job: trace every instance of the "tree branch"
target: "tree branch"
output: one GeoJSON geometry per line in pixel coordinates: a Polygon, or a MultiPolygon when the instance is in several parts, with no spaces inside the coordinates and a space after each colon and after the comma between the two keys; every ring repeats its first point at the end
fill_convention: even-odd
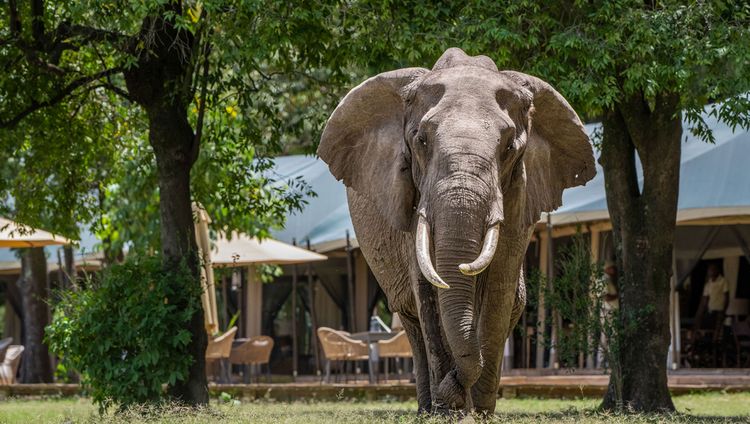
{"type": "Polygon", "coordinates": [[[40,49],[43,49],[46,43],[46,39],[44,19],[44,0],[31,0],[31,20],[32,36],[36,46],[40,49]]]}
{"type": "Polygon", "coordinates": [[[129,94],[129,93],[121,88],[110,82],[106,83],[104,83],[99,85],[99,87],[105,88],[110,91],[111,91],[116,94],[133,103],[135,103],[135,102],[129,94]]]}
{"type": "Polygon", "coordinates": [[[87,42],[96,41],[102,41],[117,44],[121,44],[120,48],[125,47],[132,38],[130,36],[114,31],[107,30],[81,25],[75,25],[68,22],[63,22],[58,27],[56,33],[56,38],[61,40],[73,37],[78,37],[83,41],[87,42]]]}
{"type": "Polygon", "coordinates": [[[9,0],[9,27],[13,38],[18,37],[20,34],[22,29],[20,17],[18,13],[18,9],[16,0],[9,0]]]}
{"type": "Polygon", "coordinates": [[[77,79],[67,85],[53,96],[46,100],[40,102],[36,100],[32,100],[31,104],[10,119],[0,121],[0,128],[13,128],[26,117],[34,112],[43,108],[55,105],[59,103],[77,89],[90,83],[117,73],[122,72],[120,67],[105,70],[95,74],[77,79]]]}
{"type": "Polygon", "coordinates": [[[195,136],[193,142],[191,158],[193,163],[197,160],[199,154],[204,122],[205,113],[206,107],[207,89],[210,63],[209,58],[211,48],[210,43],[207,43],[204,49],[203,71],[199,110],[197,119],[195,136]]]}

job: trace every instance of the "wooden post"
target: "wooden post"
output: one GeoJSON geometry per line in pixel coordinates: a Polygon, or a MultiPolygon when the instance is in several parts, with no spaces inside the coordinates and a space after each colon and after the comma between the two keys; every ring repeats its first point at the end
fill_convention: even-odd
{"type": "MultiPolygon", "coordinates": [[[[551,323],[551,335],[549,368],[559,368],[559,364],[557,352],[557,347],[561,321],[559,311],[553,304],[550,309],[552,322],[551,323]]],[[[553,280],[554,272],[553,243],[553,228],[551,222],[551,215],[547,212],[547,221],[546,230],[548,242],[547,245],[547,267],[546,272],[548,285],[550,291],[554,290],[554,284],[553,280]]]]}
{"type": "MultiPolygon", "coordinates": [[[[601,234],[599,230],[594,228],[590,228],[590,248],[591,264],[598,264],[600,259],[599,255],[600,249],[601,234]]],[[[587,341],[588,351],[586,357],[586,368],[591,369],[595,368],[596,354],[597,349],[592,348],[597,344],[592,334],[587,334],[587,341]]],[[[589,318],[593,320],[599,319],[601,311],[592,309],[592,313],[596,315],[589,318]]],[[[595,305],[597,293],[591,292],[591,305],[595,305]]],[[[591,284],[596,284],[592,280],[591,284]]]]}
{"type": "Polygon", "coordinates": [[[536,344],[536,362],[535,367],[538,369],[544,368],[545,338],[546,318],[545,291],[545,286],[546,282],[548,261],[547,260],[548,251],[547,247],[548,243],[548,236],[544,233],[540,233],[538,238],[540,246],[539,251],[539,263],[540,275],[543,279],[545,284],[539,284],[537,319],[536,344]]]}
{"type": "Polygon", "coordinates": [[[245,307],[242,313],[245,317],[244,321],[246,330],[245,337],[252,337],[261,335],[262,331],[262,282],[258,279],[256,270],[254,265],[247,266],[247,274],[244,286],[246,287],[244,291],[245,299],[244,303],[245,307]]]}
{"type": "MultiPolygon", "coordinates": [[[[291,328],[292,336],[292,352],[293,378],[295,382],[298,374],[298,354],[297,331],[297,282],[298,278],[297,271],[297,264],[292,265],[292,282],[291,305],[291,311],[292,330],[291,328]]],[[[296,246],[296,241],[294,238],[292,244],[296,246]]]]}
{"type": "Polygon", "coordinates": [[[372,311],[368,311],[368,265],[360,249],[355,258],[355,305],[354,309],[355,315],[355,328],[356,332],[369,331],[369,318],[372,311]]]}
{"type": "MultiPolygon", "coordinates": [[[[317,327],[318,329],[315,305],[315,281],[313,277],[313,273],[311,264],[309,261],[307,265],[308,288],[307,286],[310,309],[310,313],[312,329],[311,344],[314,356],[316,371],[316,375],[320,375],[320,362],[318,345],[317,334],[317,327]]],[[[311,251],[309,237],[307,243],[307,249],[311,251]]]]}
{"type": "Polygon", "coordinates": [[[355,314],[354,310],[355,306],[354,293],[354,277],[353,250],[350,241],[349,231],[347,229],[346,234],[347,276],[348,306],[349,311],[348,318],[348,326],[349,331],[354,332],[355,330],[355,314]]]}
{"type": "MultiPolygon", "coordinates": [[[[240,298],[239,307],[240,311],[239,326],[239,333],[241,337],[248,337],[249,332],[248,329],[249,324],[248,295],[248,282],[242,282],[242,273],[241,268],[234,268],[232,274],[233,283],[236,282],[236,286],[240,287],[240,298]]],[[[250,271],[251,267],[248,267],[247,277],[251,279],[250,271]]]]}
{"type": "Polygon", "coordinates": [[[225,329],[228,329],[229,320],[228,305],[229,300],[228,291],[228,287],[231,283],[231,279],[226,274],[222,278],[222,319],[225,329]]]}
{"type": "Polygon", "coordinates": [[[678,344],[680,328],[679,327],[679,307],[677,303],[676,278],[676,264],[675,253],[673,249],[672,272],[672,277],[670,280],[670,332],[671,336],[670,343],[670,347],[668,357],[670,361],[668,365],[671,369],[677,369],[679,365],[679,348],[678,344]]]}

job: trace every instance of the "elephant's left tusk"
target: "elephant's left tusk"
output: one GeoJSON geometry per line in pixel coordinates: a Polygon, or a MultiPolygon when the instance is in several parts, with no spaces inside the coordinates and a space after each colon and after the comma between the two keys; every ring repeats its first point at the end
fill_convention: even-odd
{"type": "Polygon", "coordinates": [[[416,238],[416,254],[419,268],[423,275],[430,283],[439,288],[444,289],[451,288],[448,284],[444,282],[433,267],[430,255],[430,231],[429,226],[423,209],[419,213],[416,238]]]}
{"type": "Polygon", "coordinates": [[[460,264],[459,269],[463,274],[472,276],[480,273],[486,269],[490,264],[494,256],[497,246],[499,238],[499,222],[488,229],[485,235],[482,249],[478,258],[470,264],[460,264]]]}

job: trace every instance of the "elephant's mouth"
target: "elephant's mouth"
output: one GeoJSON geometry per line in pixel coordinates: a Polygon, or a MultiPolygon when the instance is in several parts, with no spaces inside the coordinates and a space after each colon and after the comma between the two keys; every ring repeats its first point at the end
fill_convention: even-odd
{"type": "MultiPolygon", "coordinates": [[[[430,225],[426,217],[425,209],[421,209],[419,213],[416,235],[416,251],[418,264],[421,272],[428,281],[439,288],[450,288],[450,286],[442,279],[433,266],[430,251],[431,242],[430,237],[430,225]]],[[[493,258],[498,245],[500,226],[500,221],[489,227],[484,236],[483,245],[478,257],[472,262],[460,264],[458,268],[463,275],[473,276],[479,274],[489,266],[493,258]]]]}

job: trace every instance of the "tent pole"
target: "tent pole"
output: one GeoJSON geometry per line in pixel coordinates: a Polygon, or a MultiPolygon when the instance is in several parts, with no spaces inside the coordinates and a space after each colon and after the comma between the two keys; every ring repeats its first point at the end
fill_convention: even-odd
{"type": "Polygon", "coordinates": [[[228,317],[228,304],[229,300],[228,291],[228,285],[231,285],[230,278],[225,274],[222,279],[222,297],[223,301],[222,312],[222,317],[224,328],[228,329],[229,318],[228,317]]]}
{"type": "MultiPolygon", "coordinates": [[[[598,229],[590,228],[590,247],[591,263],[597,266],[600,260],[599,256],[600,252],[601,233],[598,229]]],[[[594,347],[596,343],[592,334],[587,334],[587,345],[588,349],[586,359],[586,368],[590,369],[594,369],[596,350],[594,347]]],[[[596,296],[597,294],[592,291],[590,294],[591,305],[597,305],[596,296]]],[[[590,318],[593,320],[599,319],[600,310],[592,310],[592,313],[596,315],[590,318]]],[[[592,280],[591,284],[596,284],[592,280]]]]}
{"type": "Polygon", "coordinates": [[[547,267],[548,263],[547,258],[548,251],[547,247],[548,241],[548,235],[540,232],[538,237],[539,243],[539,267],[541,279],[538,289],[537,327],[536,334],[536,359],[535,368],[540,369],[544,368],[545,344],[546,316],[545,293],[545,287],[547,276],[547,267]]]}
{"type": "Polygon", "coordinates": [[[679,368],[680,360],[679,356],[680,346],[680,333],[681,327],[679,313],[679,297],[676,284],[677,282],[676,253],[674,249],[673,250],[672,267],[673,275],[670,281],[670,310],[671,314],[670,321],[671,332],[670,349],[671,364],[667,364],[671,369],[675,369],[679,368]]]}
{"type": "Polygon", "coordinates": [[[354,291],[353,258],[353,250],[351,245],[349,232],[347,229],[346,234],[346,243],[347,265],[348,300],[348,309],[349,307],[348,321],[349,331],[354,333],[355,318],[354,303],[354,291]]]}
{"type": "Polygon", "coordinates": [[[239,307],[240,311],[240,333],[242,337],[249,337],[249,327],[248,317],[249,315],[247,298],[248,294],[248,286],[247,282],[242,283],[242,270],[239,268],[233,268],[233,280],[237,280],[237,284],[240,288],[240,303],[239,307]]]}
{"type": "MultiPolygon", "coordinates": [[[[316,371],[316,375],[320,375],[320,361],[318,348],[317,331],[317,322],[315,306],[315,291],[312,267],[310,262],[307,263],[307,271],[308,283],[307,287],[309,300],[312,331],[311,343],[314,356],[316,371]]],[[[311,250],[309,237],[306,243],[307,250],[311,250]]]]}
{"type": "MultiPolygon", "coordinates": [[[[291,311],[292,330],[291,328],[292,336],[293,374],[294,381],[296,381],[298,373],[298,354],[297,331],[297,307],[296,303],[297,297],[297,282],[298,278],[297,271],[297,264],[292,265],[292,286],[291,311]]],[[[293,239],[292,244],[296,247],[296,239],[293,239]]]]}
{"type": "MultiPolygon", "coordinates": [[[[550,360],[548,364],[550,368],[559,368],[559,363],[557,353],[557,346],[559,333],[560,319],[559,310],[553,305],[551,305],[551,323],[552,327],[551,332],[550,360]]],[[[551,221],[551,215],[547,212],[547,223],[546,228],[548,241],[547,246],[548,251],[547,254],[547,282],[551,292],[554,288],[553,277],[554,273],[553,266],[554,262],[553,253],[553,227],[551,221]]]]}

